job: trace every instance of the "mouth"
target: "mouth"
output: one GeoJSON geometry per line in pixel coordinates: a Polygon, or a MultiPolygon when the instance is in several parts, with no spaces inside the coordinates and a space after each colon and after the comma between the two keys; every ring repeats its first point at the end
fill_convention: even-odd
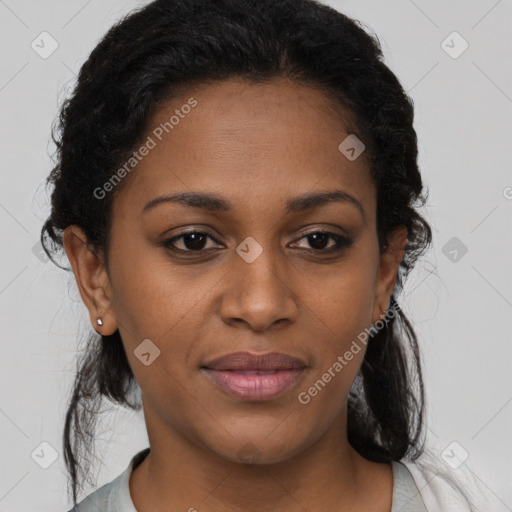
{"type": "Polygon", "coordinates": [[[212,360],[201,367],[201,371],[209,377],[209,381],[222,391],[233,397],[249,401],[259,401],[275,399],[283,394],[297,383],[307,366],[303,360],[286,354],[273,352],[264,354],[254,354],[247,352],[237,352],[212,360]]]}

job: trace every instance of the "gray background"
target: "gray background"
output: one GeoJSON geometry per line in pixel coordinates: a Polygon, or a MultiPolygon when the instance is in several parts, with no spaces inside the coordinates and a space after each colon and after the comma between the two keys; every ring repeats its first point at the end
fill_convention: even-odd
{"type": "MultiPolygon", "coordinates": [[[[428,399],[429,444],[442,462],[442,452],[455,440],[455,453],[469,455],[462,468],[472,474],[494,499],[493,512],[512,511],[512,396],[510,323],[512,319],[512,175],[511,171],[512,101],[512,0],[455,1],[397,0],[386,1],[329,1],[335,8],[359,20],[380,38],[387,62],[414,100],[420,149],[420,164],[430,197],[424,213],[434,229],[434,246],[410,277],[399,303],[416,327],[424,359],[428,399]],[[463,40],[450,35],[456,30],[470,46],[461,55],[463,40]]],[[[38,235],[49,208],[43,184],[52,166],[50,126],[80,67],[101,36],[123,14],[145,2],[110,0],[54,0],[48,1],[0,0],[0,80],[1,144],[0,232],[2,243],[0,274],[0,318],[2,334],[0,421],[2,450],[0,476],[0,511],[67,511],[66,483],[61,444],[64,415],[73,375],[78,333],[90,329],[89,320],[74,283],[69,285],[69,275],[37,256],[38,235]],[[30,46],[46,30],[59,44],[55,52],[44,59],[30,46]],[[34,450],[48,457],[52,450],[41,442],[47,442],[57,451],[57,459],[45,470],[30,457],[34,450]]],[[[104,460],[97,477],[99,486],[122,473],[134,453],[148,445],[142,417],[114,407],[101,418],[97,453],[104,460]]],[[[50,39],[45,39],[44,50],[50,49],[50,39]]]]}

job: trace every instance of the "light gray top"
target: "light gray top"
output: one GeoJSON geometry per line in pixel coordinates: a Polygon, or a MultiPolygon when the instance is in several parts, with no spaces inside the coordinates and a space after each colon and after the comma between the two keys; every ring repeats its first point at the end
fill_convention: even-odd
{"type": "MultiPolygon", "coordinates": [[[[112,481],[104,485],[86,497],[69,512],[137,512],[130,495],[129,480],[131,473],[145,458],[149,453],[149,447],[134,455],[125,471],[112,481]]],[[[392,512],[428,512],[419,491],[411,474],[407,467],[400,462],[392,461],[393,481],[392,512]]]]}

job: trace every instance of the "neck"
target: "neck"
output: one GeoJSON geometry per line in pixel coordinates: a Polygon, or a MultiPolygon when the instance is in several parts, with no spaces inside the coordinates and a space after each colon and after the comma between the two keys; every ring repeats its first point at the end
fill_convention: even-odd
{"type": "Polygon", "coordinates": [[[158,435],[158,426],[153,424],[148,428],[151,450],[145,460],[134,470],[130,479],[130,489],[133,502],[139,512],[152,512],[158,510],[176,510],[206,512],[237,512],[250,510],[255,512],[286,511],[310,511],[340,510],[355,512],[360,510],[389,511],[391,507],[392,485],[391,465],[371,462],[363,458],[351,447],[346,437],[346,414],[338,418],[318,441],[305,449],[299,447],[296,455],[280,462],[269,464],[244,464],[229,460],[167,428],[165,435],[158,435]]]}

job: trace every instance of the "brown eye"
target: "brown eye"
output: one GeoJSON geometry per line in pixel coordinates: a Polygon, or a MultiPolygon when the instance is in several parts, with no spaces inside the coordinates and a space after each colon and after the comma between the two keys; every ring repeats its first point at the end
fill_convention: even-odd
{"type": "Polygon", "coordinates": [[[198,252],[209,249],[205,247],[208,237],[216,242],[216,240],[207,233],[199,231],[188,231],[164,241],[163,244],[166,248],[177,251],[188,252],[198,252]],[[182,242],[182,247],[175,247],[178,242],[182,242]]]}
{"type": "Polygon", "coordinates": [[[321,231],[315,231],[307,234],[300,238],[299,241],[306,239],[311,248],[311,250],[323,252],[328,252],[340,250],[351,245],[354,241],[346,237],[331,232],[321,231]],[[334,240],[334,244],[328,245],[330,239],[334,240]]]}
{"type": "MultiPolygon", "coordinates": [[[[168,249],[176,252],[187,253],[199,253],[208,251],[216,247],[207,247],[208,239],[212,240],[218,244],[220,243],[207,232],[192,230],[168,239],[164,241],[162,245],[168,249]],[[179,243],[182,247],[177,247],[179,243]]],[[[303,240],[307,241],[309,247],[299,247],[312,251],[323,253],[329,253],[339,251],[351,245],[354,241],[346,237],[332,232],[322,231],[313,231],[301,237],[295,244],[303,240]]]]}

